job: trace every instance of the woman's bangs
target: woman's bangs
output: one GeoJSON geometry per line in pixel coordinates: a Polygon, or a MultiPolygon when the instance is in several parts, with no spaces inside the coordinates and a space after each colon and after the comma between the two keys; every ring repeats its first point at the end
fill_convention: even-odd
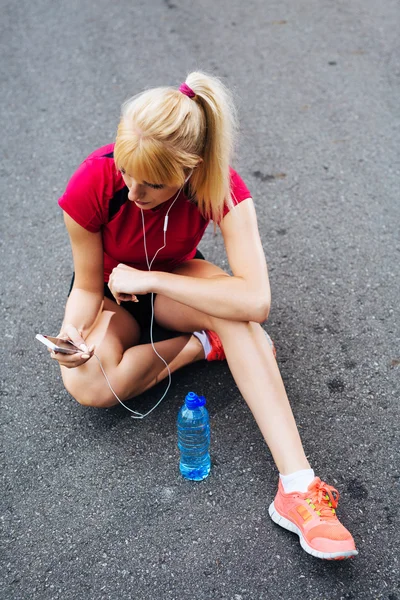
{"type": "Polygon", "coordinates": [[[165,151],[155,147],[158,144],[146,143],[140,146],[130,155],[130,165],[132,176],[139,182],[145,182],[157,185],[164,185],[171,186],[180,185],[183,178],[181,170],[176,165],[172,163],[171,159],[165,151]]]}
{"type": "Polygon", "coordinates": [[[126,141],[117,141],[115,156],[115,160],[118,168],[123,169],[138,182],[144,182],[159,185],[177,186],[182,185],[184,178],[184,173],[182,168],[173,161],[172,157],[163,145],[152,140],[143,138],[134,142],[131,139],[126,141]]]}

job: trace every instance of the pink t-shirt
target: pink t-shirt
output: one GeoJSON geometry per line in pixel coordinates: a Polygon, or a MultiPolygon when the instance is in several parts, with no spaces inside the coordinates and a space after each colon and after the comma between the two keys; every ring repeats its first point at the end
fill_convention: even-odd
{"type": "MultiPolygon", "coordinates": [[[[138,269],[147,270],[143,234],[141,211],[134,203],[128,200],[128,190],[120,173],[116,168],[113,156],[114,143],[94,151],[80,166],[71,178],[64,193],[58,202],[61,208],[80,225],[91,232],[102,231],[104,254],[104,279],[107,283],[112,270],[120,262],[138,269]]],[[[166,247],[158,253],[151,270],[170,271],[179,264],[193,258],[199,243],[209,223],[200,213],[195,203],[189,200],[183,190],[169,213],[166,247]]],[[[147,249],[150,262],[159,248],[164,245],[163,228],[165,216],[175,197],[173,197],[154,209],[144,211],[147,249]]],[[[231,168],[231,189],[233,201],[235,205],[252,196],[238,174],[231,168]]],[[[225,206],[224,215],[230,210],[225,206]]]]}

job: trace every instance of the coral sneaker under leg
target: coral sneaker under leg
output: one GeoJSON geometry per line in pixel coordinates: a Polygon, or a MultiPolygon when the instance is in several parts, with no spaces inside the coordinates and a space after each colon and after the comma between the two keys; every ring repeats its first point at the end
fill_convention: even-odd
{"type": "MultiPolygon", "coordinates": [[[[205,330],[204,332],[195,332],[194,334],[200,340],[204,348],[204,343],[201,337],[202,333],[206,335],[211,349],[206,353],[206,360],[209,361],[221,360],[225,360],[225,353],[223,348],[222,343],[218,335],[214,332],[209,330],[205,330]]],[[[273,351],[274,357],[276,357],[276,349],[274,343],[268,334],[264,329],[264,333],[273,351]]]]}

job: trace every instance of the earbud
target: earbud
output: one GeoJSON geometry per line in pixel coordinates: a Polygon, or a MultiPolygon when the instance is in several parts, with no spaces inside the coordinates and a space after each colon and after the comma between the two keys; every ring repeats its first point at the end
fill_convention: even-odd
{"type": "Polygon", "coordinates": [[[185,180],[183,185],[187,185],[186,184],[189,180],[192,174],[193,174],[193,170],[192,170],[185,180]]]}

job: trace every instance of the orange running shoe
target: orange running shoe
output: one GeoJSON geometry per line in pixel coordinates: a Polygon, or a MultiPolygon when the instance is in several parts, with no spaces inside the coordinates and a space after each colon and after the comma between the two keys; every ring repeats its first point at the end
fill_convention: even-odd
{"type": "Polygon", "coordinates": [[[295,492],[286,494],[280,480],[277,494],[269,509],[269,514],[273,521],[284,528],[299,535],[301,545],[304,550],[317,558],[335,560],[349,558],[358,554],[354,541],[349,531],[339,522],[335,511],[339,498],[339,493],[335,488],[326,484],[317,477],[309,485],[307,493],[295,492]]]}
{"type": "MultiPolygon", "coordinates": [[[[208,354],[206,358],[207,361],[221,360],[225,360],[226,356],[223,348],[222,343],[218,335],[214,332],[209,330],[204,330],[207,336],[211,346],[211,350],[208,354]]],[[[264,332],[271,347],[275,358],[276,356],[276,351],[275,346],[272,340],[265,330],[264,332]]]]}

